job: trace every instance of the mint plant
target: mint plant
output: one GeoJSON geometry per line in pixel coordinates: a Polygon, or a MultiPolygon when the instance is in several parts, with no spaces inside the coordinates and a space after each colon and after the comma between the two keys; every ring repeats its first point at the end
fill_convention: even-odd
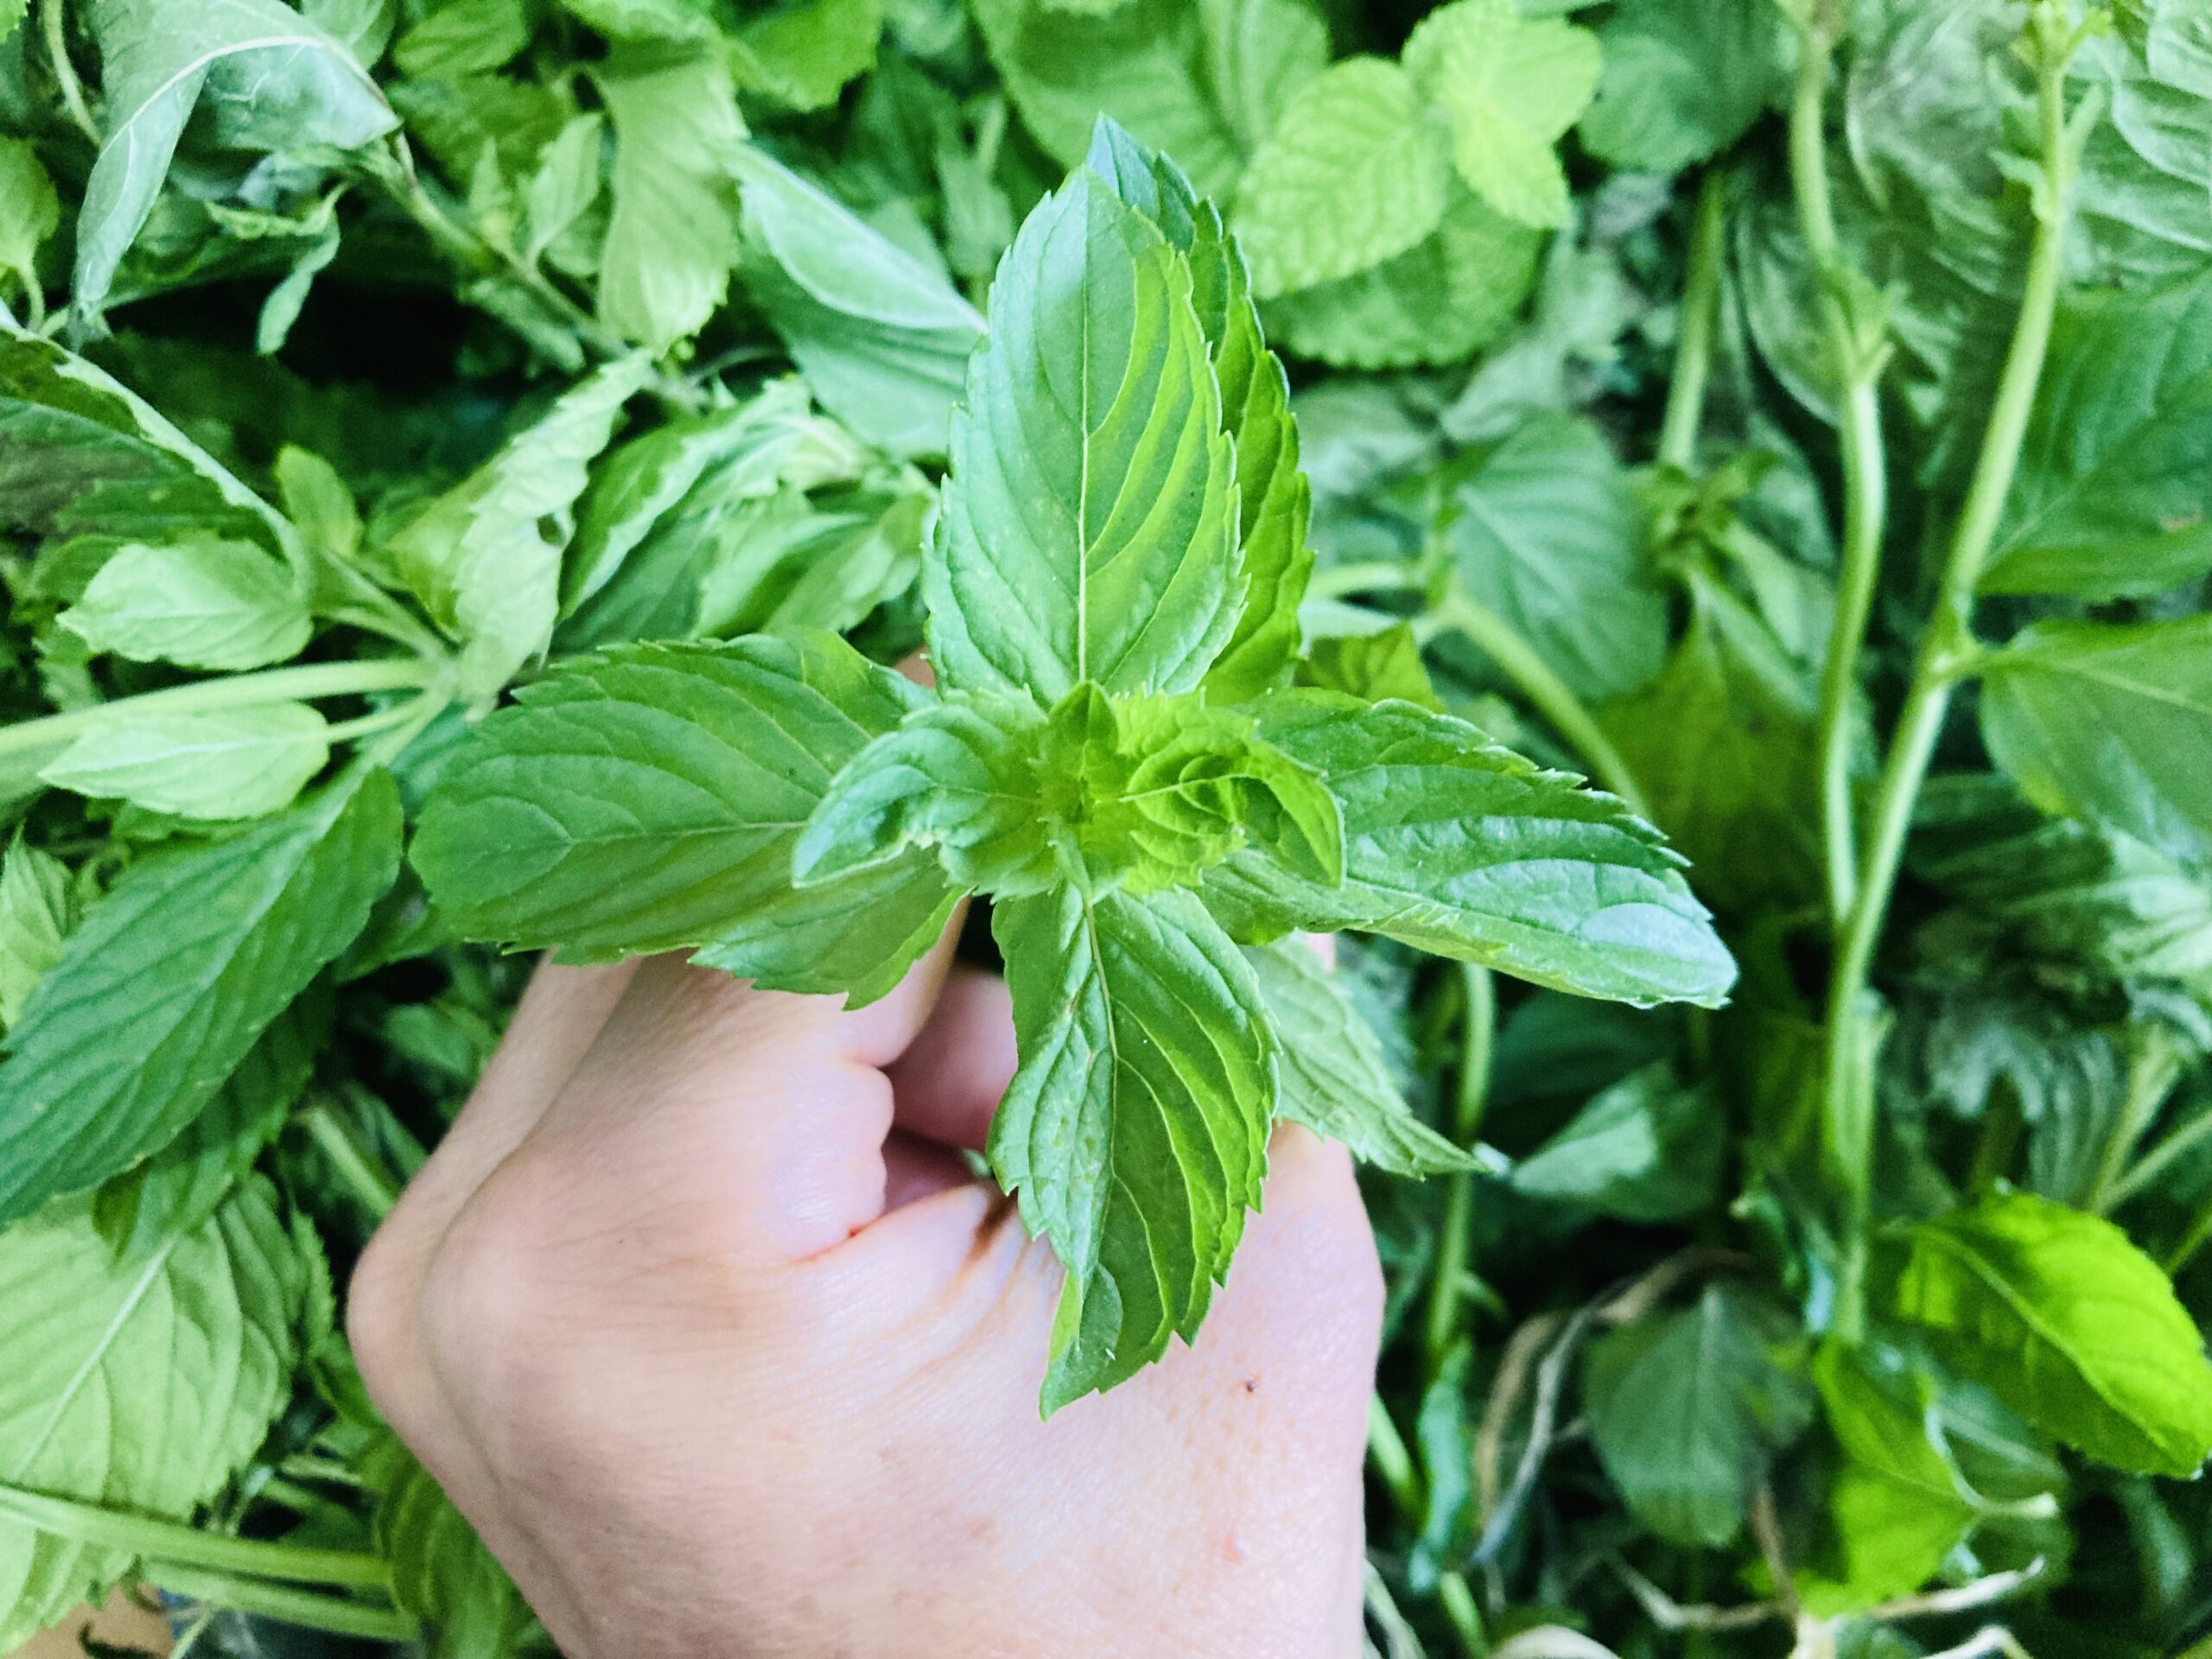
{"type": "Polygon", "coordinates": [[[426,808],[413,855],[437,906],[468,935],[594,957],[675,948],[770,988],[880,996],[934,943],[962,897],[988,895],[1014,998],[1021,1066],[993,1124],[991,1167],[1070,1270],[1042,1401],[1046,1411],[1124,1379],[1197,1330],[1259,1194],[1269,1127],[1279,1115],[1341,1134],[1358,1150],[1409,1173],[1465,1167],[1465,1154],[1416,1122],[1387,1088],[1327,1105],[1287,1091],[1270,982],[1326,999],[1329,982],[1271,965],[1290,931],[1357,927],[1567,989],[1638,1002],[1722,1000],[1734,970],[1662,839],[1619,803],[1497,747],[1467,723],[1402,702],[1294,687],[1307,511],[1284,372],[1265,346],[1237,244],[1173,165],[1103,122],[1087,162],[1025,220],[992,285],[989,328],[950,426],[949,477],[920,573],[935,691],[907,684],[827,635],[614,653],[536,682],[448,765],[426,808]]]}

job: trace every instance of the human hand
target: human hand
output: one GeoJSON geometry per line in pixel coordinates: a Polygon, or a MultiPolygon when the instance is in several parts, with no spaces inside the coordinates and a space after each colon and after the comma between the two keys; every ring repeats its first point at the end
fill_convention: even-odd
{"type": "Polygon", "coordinates": [[[1371,1236],[1345,1154],[1294,1128],[1275,1135],[1264,1202],[1201,1334],[1123,1387],[1039,1421],[1036,1402],[1062,1271],[994,1188],[970,1179],[956,1149],[979,1147],[1015,1062],[1003,982],[950,962],[949,939],[887,1000],[849,1013],[839,1000],[762,992],[668,957],[602,969],[541,968],[474,1096],[372,1244],[353,1283],[351,1333],[378,1404],[504,1561],[569,1659],[781,1656],[860,1658],[1343,1659],[1359,1651],[1363,1446],[1383,1294],[1371,1236]]]}

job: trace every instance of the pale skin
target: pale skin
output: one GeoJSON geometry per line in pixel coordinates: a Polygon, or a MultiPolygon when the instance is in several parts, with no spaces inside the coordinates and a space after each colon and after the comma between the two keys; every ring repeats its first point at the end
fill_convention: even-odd
{"type": "Polygon", "coordinates": [[[350,1328],[377,1403],[489,1542],[571,1659],[1350,1659],[1360,1651],[1363,1447],[1383,1294],[1372,1237],[1344,1154],[1295,1128],[1276,1134],[1263,1203],[1201,1334],[1123,1387],[1040,1421],[1036,1402],[1061,1269],[993,1188],[970,1179],[956,1149],[980,1147],[1015,1059],[1005,987],[995,976],[951,963],[949,938],[888,998],[868,1007],[758,990],[667,958],[602,969],[541,968],[475,1096],[372,1243],[353,1282],[350,1328]]]}

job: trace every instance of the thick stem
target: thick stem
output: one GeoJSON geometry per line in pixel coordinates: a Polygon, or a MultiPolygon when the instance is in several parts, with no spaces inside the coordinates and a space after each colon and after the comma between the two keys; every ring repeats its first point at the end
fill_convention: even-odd
{"type": "Polygon", "coordinates": [[[2047,349],[2062,279],[2067,204],[2076,156],[2064,109],[2065,21],[2053,0],[2039,0],[2029,27],[2037,47],[2038,107],[2044,168],[2037,223],[2021,308],[1969,489],[1954,534],[1935,610],[1916,658],[1912,680],[1878,790],[1857,891],[1831,975],[1827,1014],[1827,1147],[1830,1166],[1845,1194],[1846,1211],[1836,1322],[1839,1335],[1855,1341],[1863,1331],[1864,1269],[1871,1197],[1874,1112],[1868,983],[1872,956],[1885,922],[1919,791],[1926,777],[1955,687],[1972,670],[1978,652],[1970,630],[1974,597],[2014,476],[2047,349]]]}
{"type": "Polygon", "coordinates": [[[149,1560],[143,1573],[147,1581],[179,1596],[308,1628],[370,1641],[404,1643],[420,1633],[417,1621],[400,1610],[160,1560],[149,1560]]]}
{"type": "Polygon", "coordinates": [[[1471,1589],[1464,1575],[1455,1570],[1441,1573],[1438,1585],[1438,1599],[1465,1659],[1486,1659],[1492,1650],[1471,1589]]]}
{"type": "Polygon", "coordinates": [[[308,1109],[300,1120],[308,1135],[346,1188],[378,1223],[387,1215],[399,1197],[400,1185],[382,1166],[328,1103],[321,1103],[308,1109]]]}
{"type": "Polygon", "coordinates": [[[1627,764],[1585,704],[1519,632],[1494,612],[1457,590],[1447,596],[1434,613],[1440,626],[1455,629],[1485,653],[1586,763],[1596,780],[1641,817],[1650,817],[1649,808],[1627,764]]]}
{"type": "MultiPolygon", "coordinates": [[[[1471,1171],[1452,1175],[1423,1332],[1428,1375],[1433,1380],[1459,1338],[1463,1285],[1472,1249],[1474,1182],[1471,1171]]],[[[1453,1141],[1471,1152],[1476,1141],[1487,1096],[1496,1017],[1495,986],[1490,970],[1475,963],[1462,963],[1461,971],[1465,1001],[1460,1065],[1451,1129],[1453,1141]]]]}
{"type": "Polygon", "coordinates": [[[297,1546],[239,1538],[187,1525],[11,1487],[0,1486],[0,1514],[51,1535],[81,1543],[209,1570],[245,1574],[264,1580],[379,1591],[389,1587],[389,1568],[383,1557],[372,1554],[297,1546]]]}
{"type": "Polygon", "coordinates": [[[0,728],[0,755],[54,747],[70,741],[99,721],[124,713],[182,713],[253,706],[283,701],[340,696],[427,687],[445,672],[445,664],[426,658],[395,658],[301,665],[199,681],[98,704],[81,709],[0,728]]]}
{"type": "Polygon", "coordinates": [[[1834,25],[1820,14],[1806,20],[1789,128],[1790,173],[1798,219],[1818,288],[1838,393],[1837,411],[1844,493],[1844,533],[1836,606],[1824,662],[1818,733],[1823,843],[1831,925],[1840,930],[1856,901],[1857,862],[1850,772],[1853,720],[1859,657],[1877,587],[1887,506],[1887,487],[1878,386],[1884,357],[1878,340],[1866,338],[1847,299],[1848,276],[1834,217],[1826,166],[1825,94],[1835,41],[1834,25]]]}
{"type": "Polygon", "coordinates": [[[1681,336],[1657,448],[1659,462],[1687,471],[1693,467],[1712,365],[1719,319],[1721,265],[1726,238],[1725,176],[1717,169],[1707,173],[1696,208],[1681,314],[1681,336]]]}
{"type": "Polygon", "coordinates": [[[101,134],[87,105],[81,84],[67,50],[65,5],[67,0],[41,0],[41,16],[44,41],[65,106],[74,125],[96,146],[101,143],[101,134]]]}
{"type": "Polygon", "coordinates": [[[1405,1521],[1417,1529],[1423,1522],[1426,1503],[1421,1479],[1408,1447],[1379,1395],[1370,1395],[1368,1449],[1370,1460],[1405,1521]]]}

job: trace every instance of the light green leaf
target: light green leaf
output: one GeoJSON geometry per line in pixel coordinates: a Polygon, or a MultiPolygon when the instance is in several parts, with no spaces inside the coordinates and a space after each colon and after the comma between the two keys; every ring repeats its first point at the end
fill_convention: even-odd
{"type": "Polygon", "coordinates": [[[18,836],[0,859],[0,1033],[15,1023],[35,985],[60,958],[64,941],[77,924],[78,907],[67,867],[52,855],[23,842],[18,836]]]}
{"type": "Polygon", "coordinates": [[[1768,107],[1786,92],[1790,57],[1783,11],[1771,0],[1625,0],[1599,29],[1603,64],[1593,99],[1580,122],[1581,138],[1591,152],[1617,168],[1670,174],[1704,162],[1734,144],[1768,107]]]}
{"type": "Polygon", "coordinates": [[[1207,19],[1189,0],[1135,0],[1103,16],[1090,17],[1055,11],[1038,0],[974,0],[971,8],[988,52],[1026,124],[1051,157],[1071,168],[1083,162],[1098,116],[1110,116],[1144,144],[1172,157],[1208,196],[1226,197],[1243,162],[1236,134],[1213,95],[1203,55],[1208,45],[1207,19]]]}
{"type": "Polygon", "coordinates": [[[223,671],[246,670],[289,659],[307,645],[312,630],[308,609],[283,566],[251,544],[210,540],[159,545],[128,544],[117,550],[95,575],[79,602],[62,613],[60,621],[92,650],[145,661],[165,660],[192,667],[223,671]]]}
{"type": "Polygon", "coordinates": [[[1328,24],[1313,7],[1300,0],[1200,0],[1200,12],[1205,30],[1208,78],[1213,98],[1242,147],[1249,152],[1274,131],[1291,97],[1329,66],[1331,49],[1328,24]]]}
{"type": "Polygon", "coordinates": [[[1439,527],[1469,595],[1506,620],[1580,696],[1595,701],[1630,694],[1654,679],[1665,663],[1669,622],[1666,596],[1648,579],[1646,549],[1651,529],[1635,481],[1599,429],[1584,419],[1540,415],[1524,423],[1505,441],[1454,462],[1439,473],[1439,527]]]}
{"type": "Polygon", "coordinates": [[[698,632],[714,637],[819,627],[839,632],[856,626],[879,606],[910,591],[918,573],[925,524],[935,497],[911,477],[902,489],[840,491],[811,500],[792,487],[736,515],[699,585],[696,623],[698,632]]]}
{"type": "Polygon", "coordinates": [[[1998,537],[1996,559],[1980,585],[1996,593],[2060,592],[2094,600],[2159,593],[2212,571],[2212,272],[2195,281],[2152,294],[2088,294],[2069,300],[2055,321],[2050,354],[2023,447],[2023,461],[1998,537]]]}
{"type": "Polygon", "coordinates": [[[333,263],[340,247],[340,232],[333,224],[300,252],[283,277],[267,294],[256,324],[256,350],[264,357],[282,352],[310,293],[315,278],[333,263]]]}
{"type": "Polygon", "coordinates": [[[1252,261],[1254,288],[1265,298],[1315,286],[1370,269],[1419,244],[1439,226],[1445,213],[1449,167],[1446,132],[1402,69],[1382,59],[1356,56],[1335,64],[1293,93],[1273,134],[1257,149],[1238,188],[1233,224],[1252,261]]]}
{"type": "Polygon", "coordinates": [[[1795,1334],[1788,1319],[1733,1288],[1712,1284],[1692,1308],[1653,1314],[1592,1344],[1585,1382],[1585,1402],[1593,1446],[1605,1471],[1638,1518],[1670,1543],[1720,1548],[1732,1542],[1742,1525],[1747,1501],[1773,1459],[1805,1426],[1810,1403],[1803,1389],[1777,1366],[1774,1353],[1795,1334]]]}
{"type": "Polygon", "coordinates": [[[1601,64],[1597,36],[1554,18],[1523,18],[1514,0],[1456,0],[1424,17],[1406,42],[1402,62],[1424,94],[1446,111],[1453,130],[1452,160],[1462,178],[1488,205],[1510,219],[1541,228],[1560,224],[1567,211],[1567,180],[1552,145],[1580,117],[1596,86],[1601,64]]]}
{"type": "Polygon", "coordinates": [[[698,331],[722,302],[739,251],[739,219],[732,170],[746,133],[727,67],[715,54],[706,51],[677,57],[617,53],[594,77],[607,105],[616,142],[609,187],[612,207],[601,264],[598,314],[607,327],[658,355],[698,331]]]}
{"type": "Polygon", "coordinates": [[[1734,964],[1679,874],[1679,861],[1656,833],[1610,797],[1590,791],[1488,742],[1472,726],[1403,703],[1369,705],[1338,694],[1302,690],[1261,705],[1258,734],[1321,776],[1343,811],[1346,878],[1335,890],[1299,880],[1256,853],[1240,854],[1206,875],[1207,902],[1240,938],[1258,943],[1296,928],[1377,931],[1439,955],[1479,962],[1542,985],[1641,1004],[1674,999],[1718,1005],[1734,980],[1734,964]]]}
{"type": "Polygon", "coordinates": [[[1500,335],[1535,286],[1541,238],[1536,232],[1489,208],[1454,179],[1447,187],[1445,214],[1436,231],[1414,246],[1378,266],[1333,283],[1280,296],[1264,312],[1270,330],[1291,352],[1344,368],[1378,369],[1458,362],[1500,335]]]}
{"type": "MultiPolygon", "coordinates": [[[[598,200],[601,189],[606,118],[596,111],[573,118],[543,151],[524,191],[525,230],[519,246],[525,260],[535,266],[558,238],[575,226],[598,200]]],[[[633,224],[639,201],[632,194],[633,224]]]]}
{"type": "Polygon", "coordinates": [[[2202,862],[2212,851],[2212,769],[2203,760],[2212,750],[2212,616],[2130,626],[2053,621],[2031,626],[1987,662],[1980,711],[1983,734],[1993,759],[2033,802],[2049,811],[2087,816],[2183,860],[2202,862]]]}
{"type": "Polygon", "coordinates": [[[87,797],[125,800],[149,810],[200,819],[247,819],[283,810],[329,761],[329,726],[312,707],[294,701],[233,709],[178,713],[118,711],[103,715],[40,773],[42,782],[87,797]]]}
{"type": "Polygon", "coordinates": [[[342,565],[351,563],[359,550],[362,534],[361,521],[351,490],[328,461],[304,448],[288,444],[278,452],[272,469],[284,510],[308,546],[327,559],[342,565]]]}
{"type": "Polygon", "coordinates": [[[559,0],[564,9],[609,38],[619,41],[689,42],[710,41],[717,37],[716,16],[721,9],[715,0],[559,0]]]}
{"type": "Polygon", "coordinates": [[[1727,1118],[1710,1086],[1685,1084],[1670,1062],[1661,1062],[1633,1073],[1596,1096],[1538,1149],[1516,1163],[1510,1175],[1514,1189],[1530,1197],[1572,1203],[1599,1214],[1632,1222],[1659,1223],[1692,1216],[1713,1203],[1718,1193],[1728,1148],[1727,1118]]]}
{"type": "Polygon", "coordinates": [[[0,0],[0,42],[5,42],[21,24],[28,15],[29,0],[0,0]]]}
{"type": "Polygon", "coordinates": [[[1299,685],[1341,692],[1365,702],[1404,701],[1437,713],[1446,712],[1422,658],[1419,639],[1409,624],[1398,624],[1372,633],[1313,640],[1298,670],[1299,685]]]}
{"type": "MultiPolygon", "coordinates": [[[[39,296],[41,286],[36,270],[36,253],[60,226],[60,205],[51,181],[29,141],[0,136],[0,278],[15,277],[26,296],[39,296]]],[[[34,315],[42,303],[42,297],[34,299],[34,315]]]]}
{"type": "MultiPolygon", "coordinates": [[[[198,1229],[174,1236],[148,1259],[120,1262],[94,1228],[85,1201],[60,1205],[0,1234],[0,1334],[11,1359],[0,1389],[0,1479],[13,1485],[182,1522],[218,1493],[261,1442],[289,1392],[297,1363],[309,1274],[264,1182],[249,1184],[198,1229]]],[[[16,1646],[86,1599],[98,1600],[132,1565],[128,1556],[0,1519],[0,1643],[16,1646]]]]}
{"type": "Polygon", "coordinates": [[[1278,1056],[1277,1116],[1341,1142],[1364,1161],[1397,1174],[1420,1176],[1473,1169],[1474,1159],[1414,1116],[1396,1085],[1377,1036],[1313,949],[1295,939],[1244,950],[1257,980],[1271,1027],[1284,1038],[1278,1056]]]}
{"type": "Polygon", "coordinates": [[[607,446],[625,403],[645,380],[648,365],[632,358],[609,365],[560,398],[538,421],[514,436],[465,481],[435,499],[390,542],[400,573],[437,623],[461,644],[458,689],[466,698],[486,702],[549,643],[557,613],[562,550],[572,530],[572,512],[588,481],[587,465],[607,446]]]}
{"type": "Polygon", "coordinates": [[[1055,1324],[1041,1405],[1046,1413],[1128,1378],[1164,1353],[1172,1336],[1194,1334],[1259,1196],[1274,1096],[1274,1045],[1251,967],[1192,894],[1177,891],[1143,900],[1113,893],[1094,902],[1063,889],[1000,905],[993,917],[1012,995],[1020,1066],[993,1122],[988,1156],[1002,1187],[1017,1194],[1027,1225],[1049,1240],[1069,1273],[1055,1324]]]}
{"type": "Polygon", "coordinates": [[[2204,1357],[2202,1338],[2161,1270],[2108,1221],[2025,1193],[2000,1192],[1969,1207],[1906,1229],[1887,1245],[1884,1264],[1891,1306],[1955,1371],[1981,1383],[2022,1415],[2090,1458],[2132,1471],[2193,1478],[2212,1450],[2212,1367],[2204,1357]]]}
{"type": "Polygon", "coordinates": [[[133,1168],[107,1180],[94,1193],[92,1214],[101,1233],[124,1259],[146,1260],[177,1235],[199,1230],[248,1175],[257,1160],[276,1137],[311,1078],[316,1057],[330,1036],[334,1000],[326,991],[314,986],[271,1024],[202,1110],[169,1143],[133,1168]]]}
{"type": "Polygon", "coordinates": [[[808,634],[797,642],[757,638],[724,647],[628,647],[527,685],[446,767],[423,813],[411,855],[440,911],[461,935],[601,958],[718,944],[702,959],[786,989],[846,989],[855,982],[818,982],[838,970],[824,958],[838,949],[867,957],[861,1001],[895,984],[922,918],[948,912],[952,894],[928,857],[916,855],[866,892],[892,906],[883,923],[852,927],[860,887],[842,882],[791,896],[793,843],[838,768],[921,701],[922,692],[828,634],[808,634]]]}
{"type": "Polygon", "coordinates": [[[799,110],[817,110],[835,103],[842,86],[872,67],[883,24],[884,0],[787,0],[747,20],[731,41],[732,57],[745,84],[799,110]]]}
{"type": "Polygon", "coordinates": [[[424,1646],[429,1659],[505,1659],[513,1653],[533,1617],[511,1580],[433,1478],[395,1438],[381,1438],[364,1459],[364,1471],[376,1498],[373,1526],[378,1548],[391,1563],[393,1602],[422,1620],[428,1632],[424,1646]]]}
{"type": "Polygon", "coordinates": [[[413,77],[448,79],[498,70],[528,47],[532,32],[524,0],[447,0],[401,35],[393,48],[393,60],[402,73],[413,77]]]}
{"type": "Polygon", "coordinates": [[[933,661],[947,686],[1056,702],[1086,679],[1113,693],[1186,690],[1197,684],[1233,634],[1242,597],[1235,554],[1234,461],[1185,264],[1147,219],[1117,200],[1099,175],[1083,167],[1027,220],[994,288],[990,339],[971,362],[967,397],[953,423],[950,474],[923,574],[933,661]]]}
{"type": "Polygon", "coordinates": [[[79,225],[72,314],[80,329],[96,327],[120,261],[148,220],[186,124],[206,94],[213,129],[232,148],[289,150],[316,144],[347,150],[371,143],[398,124],[370,77],[344,45],[276,0],[92,0],[89,22],[101,50],[106,111],[101,149],[86,187],[79,225]]]}
{"type": "Polygon", "coordinates": [[[758,149],[747,149],[742,158],[743,198],[749,238],[744,272],[746,284],[788,348],[815,397],[861,436],[900,457],[943,454],[950,411],[959,396],[969,354],[983,334],[983,319],[937,273],[881,235],[829,195],[758,149]]]}
{"type": "Polygon", "coordinates": [[[1211,203],[1201,200],[1174,162],[1144,149],[1109,119],[1102,119],[1087,164],[1113,185],[1118,196],[1144,213],[1192,263],[1194,305],[1207,338],[1221,397],[1224,428],[1233,439],[1239,502],[1238,546],[1247,592],[1232,639],[1207,673],[1206,688],[1219,702],[1244,702],[1279,685],[1287,676],[1300,644],[1299,609],[1313,559],[1306,540],[1310,516],[1310,489],[1300,463],[1298,431],[1288,405],[1288,381],[1281,365],[1266,346],[1241,251],[1211,203]]]}
{"type": "Polygon", "coordinates": [[[9,1058],[0,1067],[0,1219],[27,1215],[50,1197],[94,1185],[164,1145],[199,1112],[275,1018],[359,932],[397,868],[401,810],[390,774],[357,768],[294,810],[227,841],[142,859],[88,914],[8,1034],[9,1058]]]}

